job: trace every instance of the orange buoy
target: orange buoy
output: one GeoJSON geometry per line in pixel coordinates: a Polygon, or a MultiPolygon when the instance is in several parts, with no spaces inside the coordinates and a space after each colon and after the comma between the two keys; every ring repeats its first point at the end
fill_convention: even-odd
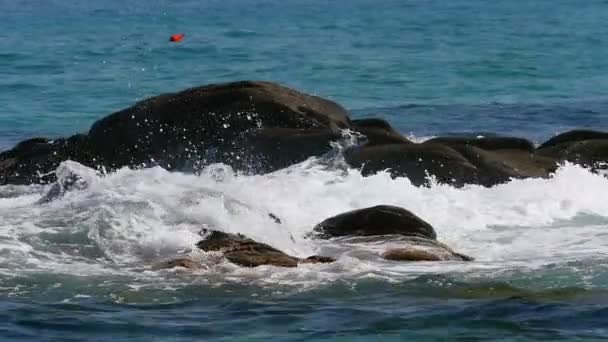
{"type": "Polygon", "coordinates": [[[179,42],[183,40],[185,36],[186,35],[182,33],[180,34],[175,34],[170,37],[169,41],[172,42],[179,42]]]}

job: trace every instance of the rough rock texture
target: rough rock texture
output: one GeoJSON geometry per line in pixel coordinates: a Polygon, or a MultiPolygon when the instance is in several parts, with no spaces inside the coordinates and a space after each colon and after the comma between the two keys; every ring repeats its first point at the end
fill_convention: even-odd
{"type": "Polygon", "coordinates": [[[400,207],[385,205],[376,206],[347,212],[327,219],[315,226],[313,230],[315,236],[319,238],[328,238],[344,236],[363,236],[395,234],[405,236],[415,236],[436,239],[436,234],[432,226],[409,211],[400,207]]]}
{"type": "Polygon", "coordinates": [[[246,267],[255,267],[263,265],[270,265],[282,267],[296,267],[300,263],[329,263],[336,260],[328,257],[314,256],[302,259],[290,256],[266,244],[257,242],[240,234],[230,234],[217,231],[211,231],[210,235],[205,239],[198,243],[197,247],[207,252],[212,251],[217,251],[222,252],[227,260],[235,264],[246,267]]]}

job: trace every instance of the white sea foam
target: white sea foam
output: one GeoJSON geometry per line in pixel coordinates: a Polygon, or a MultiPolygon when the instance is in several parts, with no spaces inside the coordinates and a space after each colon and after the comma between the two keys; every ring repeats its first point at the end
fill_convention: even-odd
{"type": "Polygon", "coordinates": [[[271,174],[251,176],[237,175],[224,165],[211,165],[199,175],[171,173],[159,168],[140,170],[125,169],[102,177],[91,170],[72,162],[63,163],[58,171],[60,177],[76,173],[84,180],[85,185],[65,191],[61,196],[46,203],[37,203],[47,189],[30,187],[0,188],[0,202],[0,272],[5,275],[40,271],[72,274],[137,273],[148,276],[163,276],[153,272],[143,272],[150,264],[177,255],[191,253],[203,227],[243,234],[297,256],[330,253],[339,258],[338,263],[326,265],[308,265],[294,269],[267,267],[247,269],[221,263],[204,253],[192,252],[195,257],[208,258],[208,268],[200,272],[210,274],[219,273],[226,279],[254,278],[265,283],[319,283],[347,277],[378,277],[394,279],[426,272],[443,272],[501,270],[520,267],[533,268],[558,262],[602,257],[608,245],[608,179],[573,165],[564,166],[550,179],[517,180],[490,188],[469,186],[459,189],[448,186],[415,187],[405,178],[391,179],[387,172],[364,178],[358,171],[330,171],[311,160],[271,174]],[[355,250],[330,242],[316,241],[304,238],[316,224],[331,215],[378,204],[391,204],[407,208],[433,225],[440,239],[458,251],[475,257],[477,261],[470,263],[399,263],[383,261],[375,254],[365,250],[355,250]],[[268,213],[278,216],[283,224],[275,223],[268,213]]]}

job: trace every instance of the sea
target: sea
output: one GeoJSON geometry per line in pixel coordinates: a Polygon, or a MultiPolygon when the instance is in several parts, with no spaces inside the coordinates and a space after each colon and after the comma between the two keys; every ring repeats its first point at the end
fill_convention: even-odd
{"type": "MultiPolygon", "coordinates": [[[[48,186],[0,186],[0,341],[453,341],[608,340],[608,179],[576,165],[562,165],[551,179],[516,180],[489,188],[473,185],[457,188],[435,183],[428,187],[415,187],[405,178],[392,179],[386,171],[364,178],[357,170],[329,169],[313,159],[267,175],[243,175],[222,164],[211,165],[199,174],[171,173],[160,168],[116,171],[103,177],[75,162],[64,162],[58,171],[74,170],[85,177],[89,186],[42,205],[38,201],[48,186]],[[437,262],[403,263],[381,260],[375,247],[307,239],[313,226],[331,215],[379,203],[405,207],[433,225],[440,240],[460,252],[475,257],[475,262],[437,262]],[[203,227],[243,234],[294,255],[331,254],[339,258],[334,264],[281,268],[271,267],[241,268],[194,249],[203,227]],[[155,270],[150,265],[177,255],[191,255],[205,264],[201,271],[155,270]],[[269,211],[282,219],[280,226],[266,215],[269,211]]],[[[446,134],[501,134],[525,137],[536,143],[573,128],[608,130],[608,0],[159,0],[0,0],[0,150],[9,149],[21,140],[37,136],[56,137],[85,132],[98,119],[148,97],[204,84],[249,79],[273,81],[339,102],[356,118],[381,117],[415,142],[446,134]],[[181,43],[169,43],[170,35],[184,33],[181,43]]]]}

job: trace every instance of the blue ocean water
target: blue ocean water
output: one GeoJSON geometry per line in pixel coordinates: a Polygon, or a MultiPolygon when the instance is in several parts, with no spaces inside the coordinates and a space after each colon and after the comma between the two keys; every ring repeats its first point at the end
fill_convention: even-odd
{"type": "MultiPolygon", "coordinates": [[[[424,190],[382,174],[364,179],[354,174],[344,176],[306,167],[267,177],[232,177],[172,175],[161,170],[125,171],[96,181],[100,185],[42,208],[32,205],[45,189],[0,187],[0,337],[16,340],[144,340],[346,340],[598,340],[608,338],[608,284],[606,179],[573,166],[561,169],[554,179],[517,181],[490,189],[432,187],[424,190]],[[201,274],[157,273],[142,268],[142,264],[181,251],[195,243],[201,224],[211,220],[298,254],[330,247],[310,245],[300,239],[317,221],[342,211],[381,202],[403,205],[430,221],[447,244],[479,259],[472,265],[399,266],[355,254],[340,259],[337,266],[299,270],[237,270],[220,264],[201,274]],[[263,231],[268,222],[259,218],[268,207],[281,216],[300,245],[293,246],[283,233],[263,231]],[[236,213],[206,188],[255,206],[252,210],[236,213]]],[[[152,95],[215,82],[248,79],[270,80],[335,100],[351,110],[354,117],[383,116],[404,133],[419,137],[464,132],[491,132],[520,135],[538,142],[575,126],[608,130],[608,1],[539,0],[535,1],[433,0],[254,0],[103,0],[0,0],[0,151],[30,136],[61,136],[86,131],[95,120],[152,95]],[[168,43],[170,34],[186,33],[184,42],[168,43]]]]}

